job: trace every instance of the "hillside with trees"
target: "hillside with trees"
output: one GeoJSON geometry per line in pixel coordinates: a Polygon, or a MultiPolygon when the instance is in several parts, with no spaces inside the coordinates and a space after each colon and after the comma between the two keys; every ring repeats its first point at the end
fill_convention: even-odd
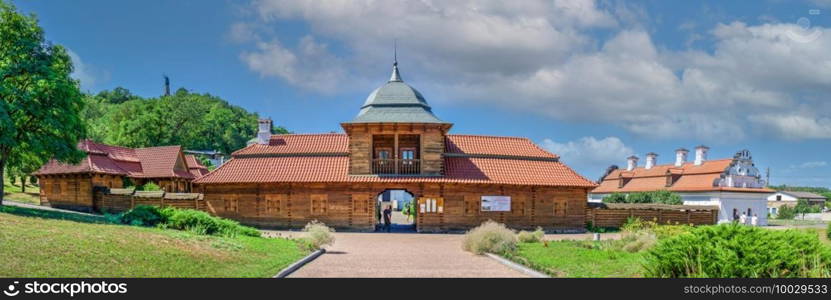
{"type": "MultiPolygon", "coordinates": [[[[126,88],[118,87],[112,90],[105,90],[93,95],[85,95],[86,106],[82,113],[82,117],[87,123],[87,137],[97,142],[128,147],[142,147],[172,145],[181,145],[184,149],[205,150],[218,150],[227,154],[246,146],[246,142],[256,135],[258,115],[210,94],[194,93],[182,88],[170,95],[156,98],[144,98],[133,94],[126,88]]],[[[276,133],[288,133],[283,127],[277,127],[272,130],[276,133]]]]}

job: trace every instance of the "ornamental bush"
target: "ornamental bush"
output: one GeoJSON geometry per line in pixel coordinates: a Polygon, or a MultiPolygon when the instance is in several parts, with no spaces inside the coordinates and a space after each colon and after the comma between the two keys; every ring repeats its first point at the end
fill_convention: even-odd
{"type": "Polygon", "coordinates": [[[236,221],[212,216],[205,212],[191,209],[180,209],[168,207],[161,210],[161,214],[167,219],[164,224],[167,228],[190,231],[198,234],[227,236],[231,237],[239,235],[260,237],[260,233],[257,229],[250,227],[241,225],[236,221]]]}
{"type": "Polygon", "coordinates": [[[334,230],[323,223],[316,220],[314,220],[306,224],[303,230],[307,235],[305,238],[313,249],[319,249],[326,245],[331,245],[335,242],[335,238],[333,234],[334,230]]]}
{"type": "Polygon", "coordinates": [[[536,243],[542,241],[545,233],[541,227],[537,227],[535,231],[532,232],[523,230],[518,233],[517,236],[518,241],[524,243],[536,243]]]}
{"type": "Polygon", "coordinates": [[[488,220],[479,226],[468,231],[463,238],[463,249],[478,254],[489,253],[500,254],[515,251],[517,244],[517,238],[515,233],[504,225],[491,220],[488,220]]]}
{"type": "Polygon", "coordinates": [[[692,229],[687,233],[664,239],[646,253],[644,267],[646,276],[655,277],[704,277],[727,278],[767,278],[790,277],[827,277],[831,275],[831,250],[820,242],[816,235],[792,230],[769,230],[756,227],[733,224],[724,224],[713,226],[703,226],[692,229]]]}
{"type": "Polygon", "coordinates": [[[136,226],[155,226],[166,221],[166,219],[158,207],[146,205],[137,205],[135,207],[115,218],[119,223],[136,226]]]}

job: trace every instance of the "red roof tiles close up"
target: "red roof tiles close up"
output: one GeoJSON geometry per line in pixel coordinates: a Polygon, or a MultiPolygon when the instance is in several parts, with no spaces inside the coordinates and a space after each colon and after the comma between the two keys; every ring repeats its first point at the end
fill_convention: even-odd
{"type": "Polygon", "coordinates": [[[454,155],[444,157],[444,176],[348,175],[348,136],[341,134],[303,134],[299,135],[279,135],[272,137],[270,145],[252,145],[235,152],[232,159],[214,171],[193,182],[197,184],[238,183],[305,182],[416,182],[479,183],[517,185],[534,185],[580,187],[592,187],[597,186],[557,160],[557,156],[543,150],[525,138],[460,135],[446,135],[446,152],[454,155]]]}

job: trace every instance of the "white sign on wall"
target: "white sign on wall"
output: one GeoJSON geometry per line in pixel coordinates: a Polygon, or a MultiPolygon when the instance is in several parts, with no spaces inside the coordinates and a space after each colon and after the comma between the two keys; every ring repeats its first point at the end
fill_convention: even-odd
{"type": "Polygon", "coordinates": [[[481,196],[481,211],[497,211],[495,212],[504,211],[506,212],[511,210],[511,196],[481,196]]]}

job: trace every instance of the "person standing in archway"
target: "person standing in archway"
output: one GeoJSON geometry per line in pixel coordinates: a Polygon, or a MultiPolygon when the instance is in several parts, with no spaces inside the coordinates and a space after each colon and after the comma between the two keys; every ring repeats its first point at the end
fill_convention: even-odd
{"type": "Polygon", "coordinates": [[[388,206],[387,205],[383,211],[384,226],[387,232],[391,232],[391,214],[392,212],[391,205],[388,206]]]}

